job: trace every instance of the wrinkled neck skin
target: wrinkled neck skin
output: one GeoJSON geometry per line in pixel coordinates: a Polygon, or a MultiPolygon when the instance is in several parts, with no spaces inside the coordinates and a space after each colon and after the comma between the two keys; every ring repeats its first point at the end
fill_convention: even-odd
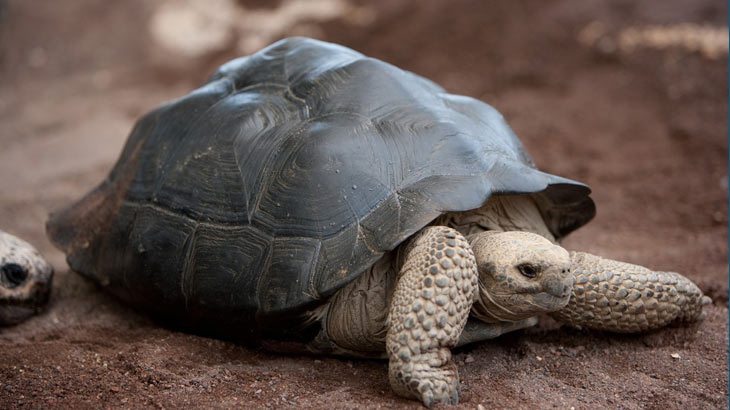
{"type": "Polygon", "coordinates": [[[488,290],[480,281],[479,286],[479,295],[472,307],[471,315],[482,321],[487,323],[510,322],[515,322],[535,315],[522,315],[509,309],[507,306],[504,306],[497,302],[496,298],[490,295],[488,290]]]}
{"type": "MultiPolygon", "coordinates": [[[[478,297],[472,307],[471,314],[478,319],[486,323],[509,322],[517,321],[525,318],[497,301],[495,296],[491,295],[489,289],[486,285],[484,279],[480,273],[478,293],[478,297]]],[[[494,233],[488,232],[482,232],[468,236],[468,240],[473,247],[484,237],[494,233]]],[[[478,266],[481,261],[477,261],[478,266]]]]}
{"type": "Polygon", "coordinates": [[[507,195],[494,195],[482,207],[468,211],[444,214],[436,221],[436,225],[450,226],[466,236],[473,235],[488,231],[504,232],[509,231],[517,231],[532,232],[544,237],[554,243],[558,243],[545,223],[534,197],[530,195],[507,195]]]}

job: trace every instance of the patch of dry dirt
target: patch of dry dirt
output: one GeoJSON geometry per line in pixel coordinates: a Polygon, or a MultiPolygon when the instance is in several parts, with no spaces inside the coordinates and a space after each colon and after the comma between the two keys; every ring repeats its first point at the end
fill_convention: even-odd
{"type": "MultiPolygon", "coordinates": [[[[690,23],[727,29],[727,5],[711,0],[626,1],[606,2],[578,0],[493,2],[380,0],[360,4],[374,9],[374,20],[368,26],[341,19],[315,24],[323,39],[341,43],[438,81],[449,90],[483,99],[501,110],[542,169],[590,183],[598,206],[598,218],[566,240],[566,246],[654,267],[682,271],[715,299],[705,322],[692,328],[674,327],[646,335],[622,336],[564,329],[546,320],[540,327],[461,350],[455,356],[461,368],[461,407],[547,408],[727,408],[728,404],[727,99],[727,52],[714,57],[680,48],[620,50],[613,42],[624,29],[690,23]],[[603,27],[599,37],[580,42],[580,33],[596,21],[603,27]]],[[[165,100],[181,95],[202,81],[215,66],[236,55],[229,50],[193,60],[166,54],[150,41],[147,28],[154,2],[84,0],[43,2],[0,0],[0,227],[35,243],[57,268],[54,295],[48,312],[21,325],[0,330],[0,408],[146,407],[348,407],[419,408],[418,404],[398,398],[388,389],[386,362],[278,355],[164,329],[110,299],[69,271],[61,255],[45,238],[43,226],[48,212],[85,193],[106,175],[137,116],[165,100]]]]}

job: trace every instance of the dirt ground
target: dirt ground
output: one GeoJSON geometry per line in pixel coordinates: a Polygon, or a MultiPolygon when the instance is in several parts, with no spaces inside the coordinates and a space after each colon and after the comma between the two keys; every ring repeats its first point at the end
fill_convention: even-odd
{"type": "MultiPolygon", "coordinates": [[[[271,36],[303,33],[338,42],[433,79],[451,91],[484,99],[503,113],[543,170],[590,183],[598,206],[597,219],[565,240],[566,247],[687,274],[714,300],[703,323],[693,327],[673,327],[645,335],[623,336],[561,328],[547,319],[538,327],[456,352],[461,374],[461,408],[512,408],[728,408],[728,235],[727,45],[719,53],[696,49],[691,41],[667,46],[627,46],[625,30],[690,23],[727,30],[727,4],[716,0],[616,1],[379,1],[363,3],[341,16],[289,24],[271,36]]],[[[68,270],[62,254],[52,247],[43,233],[47,214],[90,190],[109,170],[136,118],[161,102],[182,95],[200,83],[214,67],[241,52],[236,40],[199,57],[186,57],[157,45],[147,30],[157,2],[88,0],[49,2],[0,0],[0,227],[35,244],[56,267],[53,300],[47,312],[21,325],[0,330],[0,408],[197,407],[418,408],[419,404],[396,397],[388,387],[386,362],[278,355],[168,330],[125,308],[68,270]]],[[[257,2],[250,7],[278,7],[292,2],[257,2]]]]}

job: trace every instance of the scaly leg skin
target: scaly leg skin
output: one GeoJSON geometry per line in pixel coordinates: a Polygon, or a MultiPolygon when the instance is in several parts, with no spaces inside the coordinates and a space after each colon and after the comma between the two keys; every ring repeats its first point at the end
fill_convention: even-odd
{"type": "Polygon", "coordinates": [[[394,391],[399,395],[420,399],[428,408],[437,403],[457,404],[459,379],[456,366],[451,359],[450,349],[456,345],[467,321],[471,307],[477,296],[477,272],[475,259],[467,240],[454,229],[440,226],[426,228],[414,238],[405,250],[405,256],[390,306],[386,342],[386,348],[389,359],[389,380],[394,391]]]}
{"type": "Polygon", "coordinates": [[[701,320],[704,316],[702,310],[704,305],[711,303],[710,297],[704,296],[702,291],[686,277],[674,272],[656,272],[640,266],[611,260],[584,253],[572,252],[571,256],[575,282],[572,296],[568,305],[563,309],[550,315],[557,320],[575,326],[622,333],[640,332],[659,328],[675,321],[690,322],[701,320]]]}

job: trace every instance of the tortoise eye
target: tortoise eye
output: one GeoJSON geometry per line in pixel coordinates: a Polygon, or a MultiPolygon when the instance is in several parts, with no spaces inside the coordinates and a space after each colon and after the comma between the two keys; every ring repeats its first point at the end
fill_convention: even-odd
{"type": "Polygon", "coordinates": [[[0,268],[4,281],[8,284],[10,288],[16,287],[23,283],[27,279],[28,275],[28,271],[20,265],[15,263],[7,263],[0,268]]]}
{"type": "Polygon", "coordinates": [[[522,275],[528,278],[535,278],[539,272],[539,268],[533,265],[529,264],[525,263],[527,264],[521,264],[517,266],[517,268],[522,275]]]}

